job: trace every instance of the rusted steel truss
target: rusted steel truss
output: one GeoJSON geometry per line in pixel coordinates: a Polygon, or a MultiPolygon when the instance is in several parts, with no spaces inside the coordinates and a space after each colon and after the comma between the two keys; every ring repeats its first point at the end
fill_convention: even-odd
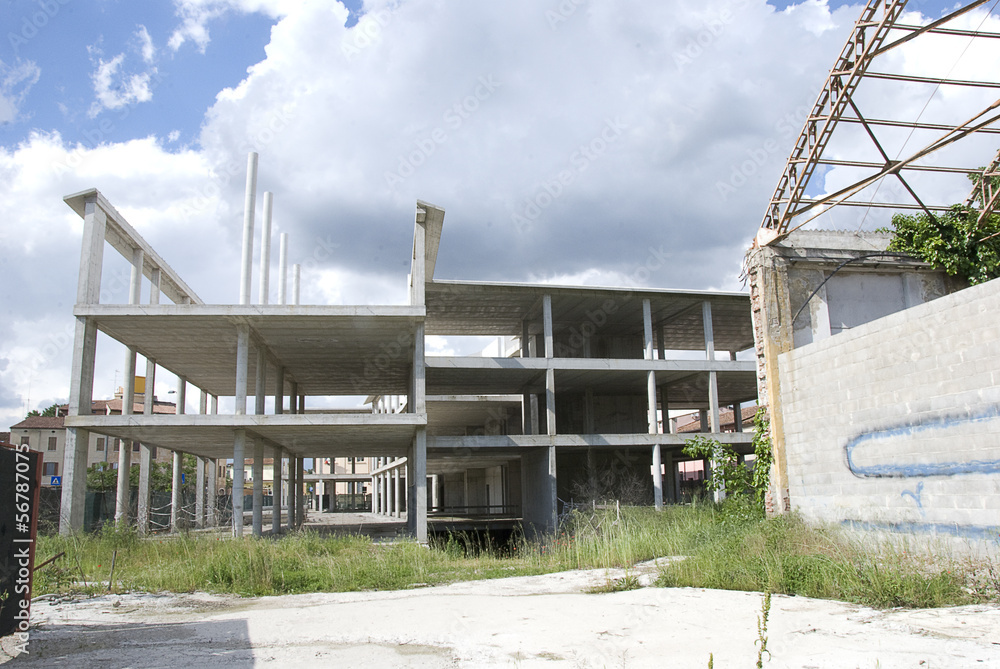
{"type": "MultiPolygon", "coordinates": [[[[968,4],[925,26],[914,26],[899,23],[906,1],[871,0],[865,8],[831,71],[793,148],[767,209],[757,235],[756,245],[767,245],[819,216],[833,206],[854,206],[923,211],[929,214],[950,208],[946,203],[926,203],[906,179],[907,172],[936,172],[946,174],[978,172],[983,168],[934,165],[927,157],[942,148],[976,133],[988,141],[1000,144],[1000,127],[992,127],[1000,118],[1000,99],[962,123],[953,125],[902,118],[866,118],[852,97],[864,79],[925,83],[940,86],[956,86],[1000,89],[1000,81],[975,81],[879,72],[871,69],[873,61],[887,52],[924,35],[933,34],[993,39],[1000,38],[1000,34],[944,27],[948,22],[990,1],[980,0],[968,4]],[[883,161],[824,158],[823,154],[839,122],[861,125],[883,161]],[[909,157],[892,159],[879,140],[879,131],[885,128],[904,128],[913,130],[940,131],[940,136],[909,157]],[[809,181],[819,166],[858,168],[866,173],[864,177],[834,193],[814,198],[805,195],[809,181]],[[895,199],[866,202],[849,199],[887,176],[898,180],[902,188],[895,199]]],[[[980,202],[996,207],[998,194],[992,190],[980,202]]],[[[990,169],[998,171],[995,160],[990,169]]],[[[984,179],[983,183],[989,186],[992,180],[984,179]]]]}

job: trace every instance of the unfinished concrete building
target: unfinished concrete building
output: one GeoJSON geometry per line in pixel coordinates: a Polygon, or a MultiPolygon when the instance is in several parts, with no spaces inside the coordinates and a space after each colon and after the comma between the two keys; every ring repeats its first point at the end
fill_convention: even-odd
{"type": "MultiPolygon", "coordinates": [[[[670,412],[703,410],[706,432],[749,453],[751,434],[719,430],[719,409],[755,403],[757,395],[749,298],[747,294],[446,281],[434,278],[444,210],[417,202],[408,304],[379,306],[301,305],[285,298],[287,263],[282,252],[278,304],[249,304],[257,156],[250,160],[240,304],[205,305],[96,189],[64,198],[85,221],[79,289],[63,494],[62,532],[81,528],[86,459],[83,450],[91,432],[142,444],[140,465],[147,466],[149,446],[193,454],[204,460],[232,459],[236,480],[243,476],[245,458],[287,460],[288,481],[274,480],[273,530],[281,531],[283,484],[295,491],[288,512],[290,525],[301,520],[304,458],[372,457],[373,510],[396,515],[404,508],[409,529],[418,540],[427,540],[429,516],[524,525],[528,533],[554,530],[561,501],[609,494],[659,506],[677,498],[677,466],[685,436],[662,432],[670,412]],[[133,369],[137,353],[147,358],[150,383],[159,369],[178,377],[178,415],[81,416],[91,399],[98,332],[121,343],[133,369]],[[100,304],[101,267],[106,244],[134,264],[130,304],[100,304]],[[425,354],[425,337],[433,335],[504,338],[496,356],[433,357],[425,354]],[[313,397],[368,396],[371,406],[354,411],[306,409],[313,397]],[[188,385],[202,393],[199,414],[183,415],[188,385]],[[218,397],[235,397],[234,414],[218,414],[218,397]],[[151,286],[149,304],[139,304],[144,282],[151,286]]],[[[271,200],[265,195],[260,282],[267,285],[271,200]]],[[[254,534],[263,532],[262,476],[255,474],[251,524],[254,534]]],[[[243,534],[243,498],[234,497],[234,534],[243,534]]]]}

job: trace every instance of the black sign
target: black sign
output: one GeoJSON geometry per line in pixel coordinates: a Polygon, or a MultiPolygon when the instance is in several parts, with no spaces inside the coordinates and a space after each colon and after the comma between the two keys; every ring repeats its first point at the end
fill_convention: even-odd
{"type": "Polygon", "coordinates": [[[30,612],[31,590],[37,528],[42,453],[28,450],[26,445],[9,448],[0,447],[0,637],[15,633],[26,644],[30,612]]]}

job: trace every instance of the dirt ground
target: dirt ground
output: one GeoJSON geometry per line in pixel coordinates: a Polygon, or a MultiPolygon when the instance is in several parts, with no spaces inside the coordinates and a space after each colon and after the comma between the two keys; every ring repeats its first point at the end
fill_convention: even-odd
{"type": "MultiPolygon", "coordinates": [[[[13,659],[0,652],[0,662],[12,667],[128,667],[141,668],[353,666],[381,667],[707,667],[710,652],[717,667],[753,667],[757,659],[757,623],[763,597],[758,593],[649,587],[609,594],[590,594],[586,591],[622,573],[591,570],[393,591],[301,595],[245,599],[205,594],[108,596],[85,599],[39,599],[34,605],[28,652],[13,659]]],[[[773,596],[768,629],[769,667],[910,667],[1000,667],[1000,606],[973,606],[947,609],[878,611],[850,604],[797,597],[773,596]]],[[[642,580],[649,584],[655,572],[654,565],[644,565],[642,580]]],[[[0,645],[10,653],[13,639],[7,637],[0,645]]]]}

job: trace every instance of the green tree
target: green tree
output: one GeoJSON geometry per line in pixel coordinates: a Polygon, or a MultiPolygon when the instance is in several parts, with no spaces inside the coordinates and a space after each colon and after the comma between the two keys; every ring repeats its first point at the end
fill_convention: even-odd
{"type": "MultiPolygon", "coordinates": [[[[99,491],[109,491],[117,489],[117,469],[112,467],[109,463],[98,463],[88,468],[87,475],[87,485],[88,489],[99,491]]],[[[172,486],[172,463],[153,462],[150,474],[150,491],[170,491],[172,486]]],[[[182,470],[185,474],[185,481],[181,489],[188,491],[193,491],[195,487],[195,475],[196,461],[194,456],[185,455],[182,464],[182,470]]],[[[129,484],[131,488],[139,488],[140,465],[132,464],[130,469],[129,484]]]]}
{"type": "MultiPolygon", "coordinates": [[[[963,204],[954,206],[948,211],[934,215],[922,213],[912,215],[898,214],[892,217],[892,227],[880,230],[894,234],[887,250],[906,253],[945,271],[950,275],[962,278],[972,285],[984,282],[1000,276],[1000,215],[992,214],[977,223],[983,204],[980,198],[970,207],[963,204]]],[[[968,176],[978,186],[982,175],[973,173],[968,176]]],[[[1000,188],[1000,178],[993,177],[993,188],[1000,188]]]]}
{"type": "Polygon", "coordinates": [[[45,409],[41,412],[34,410],[29,411],[26,418],[35,416],[48,417],[55,417],[61,404],[55,403],[45,409]]]}

